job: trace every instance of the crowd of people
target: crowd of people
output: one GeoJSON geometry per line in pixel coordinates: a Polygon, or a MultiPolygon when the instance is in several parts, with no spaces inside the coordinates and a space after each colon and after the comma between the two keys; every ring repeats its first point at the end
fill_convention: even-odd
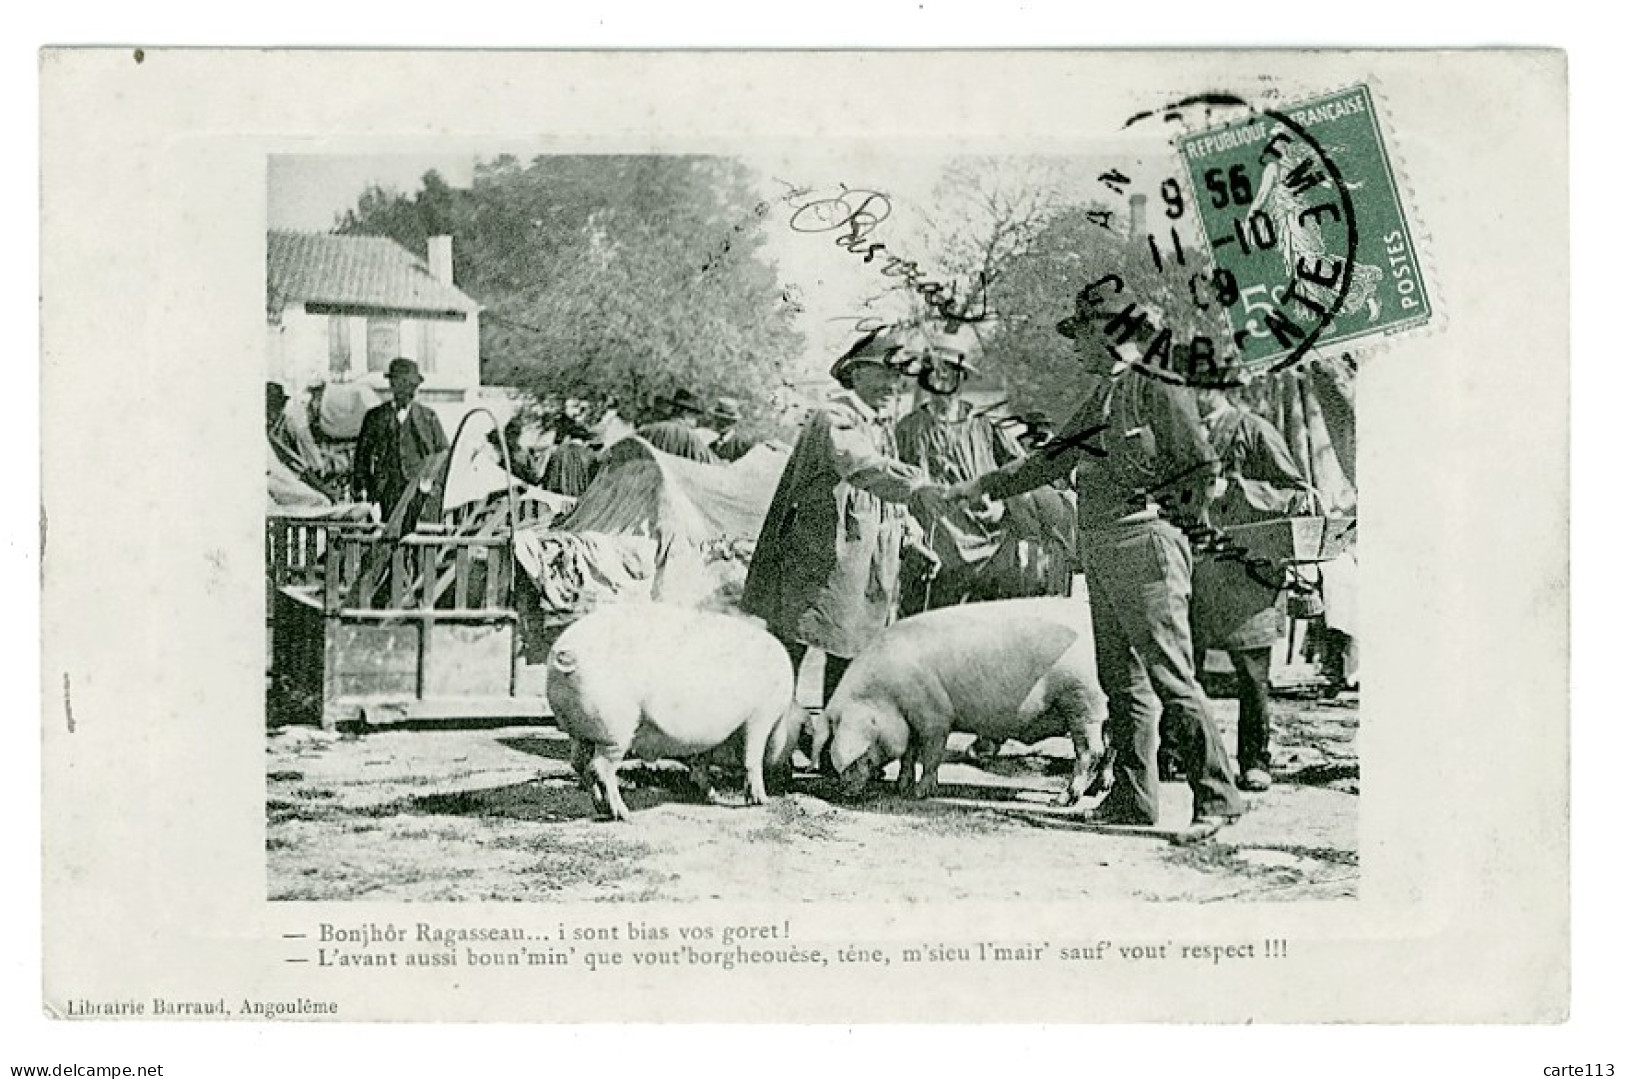
{"type": "Polygon", "coordinates": [[[1023,423],[1024,447],[998,422],[969,409],[954,389],[973,371],[963,354],[918,349],[884,328],[865,335],[835,362],[830,374],[842,389],[808,419],[798,439],[756,547],[742,601],[743,610],[764,620],[798,663],[811,646],[826,653],[825,700],[852,659],[894,618],[936,606],[1087,588],[1115,763],[1115,783],[1088,817],[1102,826],[1157,824],[1159,772],[1182,773],[1194,796],[1193,832],[1213,834],[1243,813],[1237,778],[1198,680],[1200,646],[1229,651],[1242,687],[1239,786],[1258,791],[1270,786],[1268,694],[1270,647],[1281,632],[1280,591],[1227,563],[1195,563],[1189,538],[1163,509],[1174,504],[1217,527],[1304,511],[1311,494],[1277,431],[1218,391],[1197,391],[1137,375],[1102,348],[1082,311],[1057,326],[1082,361],[1083,405],[1051,436],[1043,416],[1023,423]],[[1029,574],[1000,572],[999,558],[1018,526],[1036,541],[1029,574]],[[922,401],[898,422],[891,421],[911,376],[922,401]],[[1159,743],[1169,750],[1159,768],[1159,743]]]}
{"type": "MultiPolygon", "coordinates": [[[[1115,760],[1115,782],[1090,817],[1101,825],[1154,825],[1159,818],[1158,781],[1183,776],[1194,794],[1194,829],[1216,831],[1243,812],[1239,791],[1270,787],[1269,656],[1286,623],[1279,580],[1233,560],[1195,559],[1183,519],[1219,529],[1313,511],[1313,496],[1279,431],[1225,392],[1174,386],[1133,373],[1107,352],[1081,312],[1056,326],[1078,355],[1083,405],[1058,429],[1040,412],[1000,418],[972,407],[960,391],[977,372],[966,353],[884,327],[865,334],[836,360],[829,373],[839,389],[808,415],[791,450],[753,553],[739,606],[766,623],[799,667],[810,648],[825,653],[824,698],[829,699],[850,661],[893,620],[942,606],[1087,590],[1115,760]],[[1224,650],[1235,668],[1240,706],[1237,771],[1232,765],[1197,677],[1207,649],[1224,650]],[[899,416],[911,390],[915,406],[899,416]]],[[[304,424],[290,424],[287,397],[278,384],[267,385],[267,433],[274,453],[314,488],[376,506],[381,520],[398,516],[422,463],[448,446],[436,413],[415,399],[423,378],[412,360],[396,359],[387,370],[390,398],[361,415],[347,470],[326,459],[304,424]]],[[[505,429],[511,469],[522,481],[574,497],[586,490],[600,461],[602,436],[566,410],[541,423],[518,416],[505,429]]],[[[708,405],[682,388],[663,401],[666,417],[635,429],[638,436],[665,453],[712,465],[736,461],[751,450],[738,400],[723,396],[708,405]]]]}
{"type": "MultiPolygon", "coordinates": [[[[302,403],[292,402],[281,382],[266,382],[266,432],[273,457],[308,486],[335,502],[350,500],[374,507],[387,520],[426,461],[449,446],[446,431],[434,411],[416,399],[424,379],[415,361],[398,357],[386,368],[387,402],[356,408],[364,389],[355,382],[313,386],[302,403]]],[[[521,482],[578,499],[598,470],[605,447],[618,437],[635,434],[664,452],[703,463],[729,463],[742,457],[757,444],[738,429],[744,417],[738,398],[721,395],[708,407],[686,388],[658,400],[664,419],[607,433],[593,429],[573,403],[514,414],[502,430],[511,470],[521,482]]],[[[613,414],[599,426],[614,425],[613,414]]]]}

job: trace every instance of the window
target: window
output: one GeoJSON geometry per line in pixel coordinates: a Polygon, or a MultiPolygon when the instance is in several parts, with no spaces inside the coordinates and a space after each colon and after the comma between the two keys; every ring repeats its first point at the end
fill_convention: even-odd
{"type": "Polygon", "coordinates": [[[400,320],[396,318],[368,318],[367,323],[368,371],[386,371],[391,360],[401,355],[400,346],[400,320]]]}
{"type": "Polygon", "coordinates": [[[346,317],[332,314],[328,319],[329,374],[336,379],[341,379],[349,373],[351,355],[350,336],[350,320],[346,317]]]}
{"type": "Polygon", "coordinates": [[[418,320],[419,336],[419,349],[418,354],[420,365],[424,373],[435,371],[436,347],[436,322],[431,319],[418,320]]]}

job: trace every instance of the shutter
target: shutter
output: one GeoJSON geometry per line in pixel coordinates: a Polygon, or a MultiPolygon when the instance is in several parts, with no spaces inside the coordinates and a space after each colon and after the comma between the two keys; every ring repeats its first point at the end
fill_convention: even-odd
{"type": "Polygon", "coordinates": [[[367,326],[368,371],[385,371],[392,360],[400,355],[400,320],[396,318],[368,318],[367,326]]]}
{"type": "Polygon", "coordinates": [[[351,355],[349,319],[345,316],[329,315],[328,320],[329,373],[334,380],[343,380],[349,372],[351,355]]]}
{"type": "Polygon", "coordinates": [[[436,371],[436,324],[432,319],[416,320],[419,332],[419,342],[418,357],[422,371],[426,374],[436,371]]]}

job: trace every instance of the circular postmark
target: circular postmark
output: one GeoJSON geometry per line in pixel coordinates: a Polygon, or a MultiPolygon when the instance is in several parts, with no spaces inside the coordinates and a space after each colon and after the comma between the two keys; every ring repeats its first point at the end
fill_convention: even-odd
{"type": "MultiPolygon", "coordinates": [[[[1143,375],[1176,385],[1221,389],[1239,386],[1253,376],[1281,371],[1305,358],[1351,300],[1363,297],[1362,274],[1371,270],[1357,263],[1358,237],[1354,199],[1333,155],[1300,122],[1282,111],[1250,109],[1246,117],[1178,137],[1176,147],[1189,179],[1164,178],[1157,188],[1164,212],[1154,226],[1145,220],[1145,195],[1139,195],[1123,266],[1099,272],[1075,295],[1073,315],[1056,326],[1068,338],[1095,333],[1113,360],[1143,375]]],[[[1189,100],[1133,117],[1131,124],[1158,114],[1173,122],[1192,104],[1189,100]]],[[[1211,95],[1199,101],[1241,104],[1230,95],[1211,95]]]]}

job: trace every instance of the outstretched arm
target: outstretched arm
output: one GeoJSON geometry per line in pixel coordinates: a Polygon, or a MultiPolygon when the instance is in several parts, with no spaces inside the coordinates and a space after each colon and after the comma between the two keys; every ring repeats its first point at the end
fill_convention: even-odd
{"type": "Polygon", "coordinates": [[[1283,436],[1273,425],[1259,417],[1254,417],[1256,422],[1249,423],[1246,439],[1246,452],[1240,468],[1240,482],[1245,492],[1247,502],[1256,510],[1274,514],[1308,511],[1313,503],[1312,488],[1299,469],[1283,436]]]}
{"type": "Polygon", "coordinates": [[[931,484],[922,470],[876,450],[869,437],[852,418],[834,410],[818,413],[814,421],[822,425],[830,447],[830,459],[837,474],[850,485],[870,493],[884,501],[907,504],[926,513],[942,509],[941,488],[931,484]]]}
{"type": "Polygon", "coordinates": [[[997,499],[1003,499],[1042,487],[1065,477],[1103,452],[1092,444],[1103,428],[1094,422],[1101,414],[1096,410],[1085,406],[1063,426],[1054,439],[1025,457],[1021,457],[965,484],[956,485],[950,492],[955,497],[972,498],[984,495],[997,499]]]}

